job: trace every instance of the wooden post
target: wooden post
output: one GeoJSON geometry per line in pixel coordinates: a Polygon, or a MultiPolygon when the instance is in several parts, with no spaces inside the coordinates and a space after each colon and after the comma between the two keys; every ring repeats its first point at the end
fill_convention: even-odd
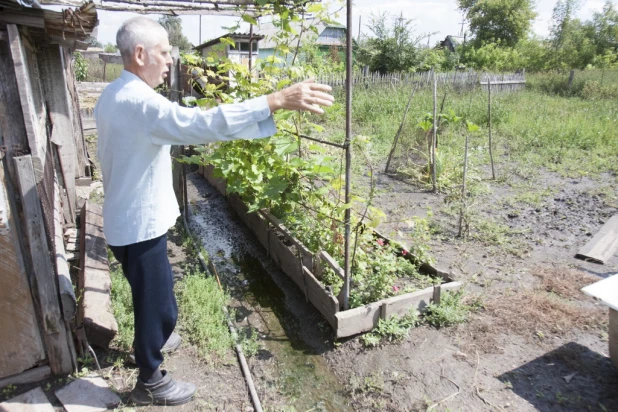
{"type": "Polygon", "coordinates": [[[568,82],[568,89],[569,93],[571,91],[572,85],[574,81],[575,74],[575,70],[571,70],[568,82]]]}
{"type": "Polygon", "coordinates": [[[47,242],[40,200],[37,193],[33,162],[31,155],[14,158],[17,173],[27,235],[32,264],[34,283],[33,293],[38,306],[49,363],[54,374],[62,374],[71,373],[73,369],[73,361],[69,344],[67,340],[68,335],[59,302],[57,283],[50,255],[50,246],[47,242]]]}
{"type": "Polygon", "coordinates": [[[465,198],[466,200],[466,185],[467,167],[468,151],[469,135],[470,134],[466,133],[465,143],[464,160],[463,178],[461,198],[461,203],[462,201],[460,212],[459,226],[458,237],[461,237],[463,234],[463,219],[465,211],[466,203],[465,198]]]}
{"type": "Polygon", "coordinates": [[[389,154],[385,168],[385,173],[388,173],[389,167],[397,145],[399,137],[405,123],[412,99],[416,91],[416,87],[415,87],[409,99],[403,115],[402,121],[394,139],[393,145],[389,154]]]}
{"type": "Polygon", "coordinates": [[[492,139],[492,113],[491,109],[492,105],[491,92],[492,84],[490,78],[488,81],[488,121],[489,143],[489,151],[491,164],[492,174],[492,179],[495,180],[496,178],[494,163],[493,153],[492,146],[493,148],[492,139]]]}
{"type": "Polygon", "coordinates": [[[609,308],[609,352],[610,358],[615,367],[618,368],[618,313],[616,310],[609,308]]]}
{"type": "Polygon", "coordinates": [[[107,82],[106,77],[106,64],[107,64],[104,60],[103,75],[103,82],[107,82]]]}
{"type": "Polygon", "coordinates": [[[437,182],[436,159],[436,151],[437,129],[437,79],[435,73],[432,68],[433,78],[433,131],[432,136],[430,156],[433,188],[433,192],[437,192],[437,182]]]}

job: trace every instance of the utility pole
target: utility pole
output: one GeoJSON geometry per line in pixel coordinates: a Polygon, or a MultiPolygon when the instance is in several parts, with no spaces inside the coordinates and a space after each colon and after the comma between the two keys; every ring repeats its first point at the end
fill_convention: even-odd
{"type": "Polygon", "coordinates": [[[363,16],[359,15],[359,25],[357,41],[360,42],[361,32],[361,21],[362,17],[363,16]]]}
{"type": "Polygon", "coordinates": [[[202,36],[201,38],[202,32],[202,28],[201,30],[202,22],[202,15],[199,15],[199,43],[201,46],[202,42],[202,36]]]}

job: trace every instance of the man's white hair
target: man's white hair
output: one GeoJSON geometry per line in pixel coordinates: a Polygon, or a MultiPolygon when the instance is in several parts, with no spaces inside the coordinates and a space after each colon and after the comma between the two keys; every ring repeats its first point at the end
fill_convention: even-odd
{"type": "Polygon", "coordinates": [[[142,16],[138,16],[130,19],[124,22],[118,31],[116,37],[116,42],[125,65],[130,64],[134,51],[138,44],[142,44],[149,54],[155,46],[161,41],[161,39],[167,37],[167,32],[160,24],[153,20],[142,16]]]}

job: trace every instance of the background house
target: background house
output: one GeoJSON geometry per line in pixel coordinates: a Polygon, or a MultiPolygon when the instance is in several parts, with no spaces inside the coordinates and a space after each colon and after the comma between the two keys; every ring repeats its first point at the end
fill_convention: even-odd
{"type": "MultiPolygon", "coordinates": [[[[301,46],[306,44],[315,39],[315,44],[320,52],[324,54],[329,54],[336,53],[341,56],[341,60],[345,60],[345,49],[346,27],[336,23],[331,24],[320,21],[316,21],[312,16],[307,16],[303,24],[297,23],[291,23],[291,25],[301,36],[301,46]],[[306,28],[311,25],[316,26],[318,34],[316,39],[316,34],[312,31],[306,28]],[[305,29],[301,30],[304,24],[305,29]]],[[[274,39],[278,29],[271,22],[261,23],[260,30],[257,32],[265,38],[260,45],[259,54],[259,58],[263,59],[275,53],[275,49],[276,43],[274,39]]]]}
{"type": "Polygon", "coordinates": [[[254,64],[259,55],[260,42],[264,37],[257,34],[252,35],[245,33],[232,33],[215,38],[193,48],[199,51],[203,57],[207,57],[213,52],[222,59],[229,58],[235,63],[242,64],[249,69],[250,43],[250,39],[252,43],[252,60],[254,64]],[[229,43],[221,41],[223,38],[231,39],[235,44],[234,48],[229,43]]]}

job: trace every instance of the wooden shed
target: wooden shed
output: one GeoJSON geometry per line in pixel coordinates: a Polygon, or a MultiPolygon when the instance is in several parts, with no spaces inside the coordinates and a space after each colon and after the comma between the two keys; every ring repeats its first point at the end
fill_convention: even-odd
{"type": "Polygon", "coordinates": [[[74,339],[76,304],[64,242],[65,231],[76,225],[76,180],[89,177],[90,168],[80,121],[80,114],[72,64],[73,50],[87,48],[86,40],[98,22],[94,3],[87,3],[76,9],[68,9],[58,12],[41,9],[35,0],[33,9],[16,0],[0,0],[0,350],[0,387],[13,383],[23,383],[44,378],[50,374],[66,374],[76,370],[76,347],[74,339]]]}

